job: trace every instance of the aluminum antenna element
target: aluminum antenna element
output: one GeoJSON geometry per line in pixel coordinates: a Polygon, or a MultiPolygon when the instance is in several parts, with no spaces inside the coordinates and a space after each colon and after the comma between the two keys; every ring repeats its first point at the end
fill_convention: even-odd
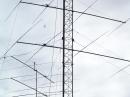
{"type": "Polygon", "coordinates": [[[73,37],[73,0],[63,0],[63,39],[62,37],[63,41],[63,97],[73,97],[73,40],[74,40],[73,37]],[[72,49],[72,50],[68,50],[64,48],[72,49]],[[66,9],[68,10],[65,10],[66,9]],[[69,11],[70,10],[72,11],[69,11]]]}

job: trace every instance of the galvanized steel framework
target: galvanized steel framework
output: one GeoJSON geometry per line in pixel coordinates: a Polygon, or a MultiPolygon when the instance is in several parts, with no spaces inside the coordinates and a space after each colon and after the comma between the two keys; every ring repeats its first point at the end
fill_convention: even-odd
{"type": "Polygon", "coordinates": [[[62,37],[63,41],[63,97],[73,97],[73,40],[74,42],[73,35],[73,0],[63,0],[63,39],[62,37]],[[72,50],[67,50],[70,49],[72,50]],[[66,48],[68,49],[65,49],[66,48]]]}

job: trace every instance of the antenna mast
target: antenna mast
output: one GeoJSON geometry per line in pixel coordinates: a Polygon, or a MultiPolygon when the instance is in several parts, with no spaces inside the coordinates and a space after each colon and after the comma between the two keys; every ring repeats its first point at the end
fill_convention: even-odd
{"type": "Polygon", "coordinates": [[[63,97],[73,97],[73,40],[74,42],[73,35],[73,0],[63,0],[63,39],[62,37],[63,41],[63,97]],[[66,48],[70,49],[72,50],[67,50],[66,48]]]}

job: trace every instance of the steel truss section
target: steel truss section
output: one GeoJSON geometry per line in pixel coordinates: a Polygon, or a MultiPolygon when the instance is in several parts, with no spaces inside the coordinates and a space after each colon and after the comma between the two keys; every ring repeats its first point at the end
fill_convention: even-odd
{"type": "Polygon", "coordinates": [[[74,38],[73,40],[73,0],[63,0],[63,97],[73,97],[73,42],[74,38]],[[68,50],[64,48],[72,49],[72,50],[68,50]],[[70,10],[72,10],[72,11],[67,11],[70,10]],[[65,10],[66,8],[67,10],[65,10]]]}

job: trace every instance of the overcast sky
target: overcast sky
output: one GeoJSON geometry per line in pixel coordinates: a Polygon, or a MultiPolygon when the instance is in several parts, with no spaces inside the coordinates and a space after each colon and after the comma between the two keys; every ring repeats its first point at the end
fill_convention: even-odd
{"type": "MultiPolygon", "coordinates": [[[[74,49],[81,49],[85,46],[89,44],[96,39],[98,40],[88,46],[84,51],[92,52],[130,60],[130,56],[129,52],[130,48],[130,21],[128,20],[130,17],[130,0],[96,0],[98,1],[85,12],[115,19],[123,21],[128,21],[124,24],[117,22],[103,19],[91,16],[86,15],[82,15],[74,24],[74,49]],[[103,34],[104,34],[99,40],[97,38],[103,34]]],[[[13,12],[12,11],[15,7],[18,4],[19,0],[0,0],[0,57],[3,57],[3,54],[14,44],[16,40],[33,26],[33,28],[23,37],[19,41],[29,42],[43,44],[41,43],[45,43],[58,33],[62,31],[62,11],[54,9],[44,9],[44,7],[41,7],[23,4],[19,4],[13,12]],[[44,11],[39,17],[39,14],[44,10],[44,11]]],[[[130,97],[130,71],[129,62],[120,61],[115,59],[106,58],[98,56],[80,53],[74,57],[74,97],[130,97]],[[120,70],[125,67],[128,67],[120,71],[120,70]]],[[[62,77],[61,73],[62,69],[62,51],[60,50],[45,47],[30,60],[27,60],[41,47],[21,44],[15,44],[13,48],[5,56],[20,55],[15,57],[33,67],[33,62],[37,62],[37,69],[44,74],[56,82],[52,85],[48,80],[39,75],[38,84],[38,90],[45,93],[49,95],[48,91],[54,92],[59,95],[52,95],[52,97],[61,97],[61,92],[62,87],[61,85],[62,77]],[[50,84],[53,87],[49,88],[50,84]],[[54,76],[48,76],[52,74],[54,76]]],[[[34,88],[35,88],[35,72],[14,59],[10,57],[5,58],[7,59],[0,58],[0,79],[14,77],[18,80],[34,88]],[[23,77],[15,77],[17,76],[25,76],[23,77]]],[[[0,80],[0,97],[11,97],[19,95],[30,94],[36,93],[32,90],[28,90],[29,88],[18,83],[10,79],[6,79],[4,80],[0,80]],[[23,91],[17,91],[21,89],[23,91]]],[[[94,0],[74,0],[74,10],[83,11],[96,1],[94,0]]],[[[62,33],[52,40],[49,44],[58,46],[62,46],[62,33]]],[[[48,4],[52,0],[23,0],[23,1],[36,3],[41,4],[48,4]]],[[[62,0],[54,0],[50,5],[55,6],[62,7],[62,0]]],[[[74,13],[74,20],[81,14],[74,13]]],[[[26,97],[35,97],[35,95],[29,95],[26,97]]],[[[38,97],[41,97],[40,93],[38,97]]]]}

